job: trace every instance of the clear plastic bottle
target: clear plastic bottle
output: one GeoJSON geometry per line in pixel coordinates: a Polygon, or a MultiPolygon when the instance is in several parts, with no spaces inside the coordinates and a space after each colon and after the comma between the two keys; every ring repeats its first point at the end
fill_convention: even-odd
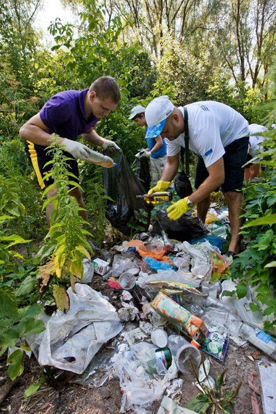
{"type": "Polygon", "coordinates": [[[246,324],[242,323],[239,332],[240,335],[249,342],[256,347],[261,350],[275,360],[276,360],[276,343],[272,338],[271,336],[267,334],[263,331],[257,328],[254,328],[246,324]]]}
{"type": "Polygon", "coordinates": [[[177,367],[182,373],[186,373],[190,366],[190,359],[191,357],[197,369],[201,361],[201,355],[199,350],[193,345],[192,345],[180,335],[170,335],[168,339],[168,347],[175,359],[177,367]]]}

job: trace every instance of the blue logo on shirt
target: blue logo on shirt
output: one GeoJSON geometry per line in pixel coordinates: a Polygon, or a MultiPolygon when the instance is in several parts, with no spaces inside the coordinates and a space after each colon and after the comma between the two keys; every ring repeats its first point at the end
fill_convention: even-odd
{"type": "Polygon", "coordinates": [[[212,153],[213,152],[212,148],[208,150],[204,155],[204,157],[206,157],[212,153]]]}
{"type": "Polygon", "coordinates": [[[208,107],[204,105],[200,105],[201,109],[203,109],[205,111],[209,111],[209,108],[208,107]]]}

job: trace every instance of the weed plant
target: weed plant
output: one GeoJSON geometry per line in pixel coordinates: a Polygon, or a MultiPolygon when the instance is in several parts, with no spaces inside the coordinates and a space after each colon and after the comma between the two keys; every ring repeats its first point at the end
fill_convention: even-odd
{"type": "Polygon", "coordinates": [[[244,191],[245,211],[244,216],[246,220],[245,224],[242,228],[241,234],[249,241],[246,248],[233,263],[231,267],[232,277],[238,281],[237,292],[238,297],[241,298],[246,295],[248,285],[255,290],[256,299],[260,302],[261,307],[252,302],[251,307],[252,311],[262,310],[264,315],[269,317],[269,321],[264,322],[266,329],[273,330],[276,324],[276,301],[275,297],[276,285],[275,272],[276,274],[276,149],[275,145],[276,131],[274,130],[265,134],[270,139],[266,143],[267,150],[255,160],[266,166],[261,178],[256,178],[247,185],[244,191]]]}
{"type": "Polygon", "coordinates": [[[51,202],[54,208],[50,218],[51,224],[49,231],[44,240],[44,244],[36,256],[42,263],[46,258],[48,262],[39,268],[38,278],[40,279],[42,288],[47,287],[52,279],[54,278],[52,285],[53,293],[57,305],[60,310],[65,311],[69,310],[69,304],[64,285],[69,277],[73,291],[76,278],[81,279],[83,274],[83,260],[84,256],[90,259],[91,248],[89,244],[86,240],[86,236],[93,236],[85,229],[88,224],[79,214],[81,209],[76,199],[68,194],[72,188],[81,188],[79,184],[75,181],[76,177],[67,169],[66,164],[67,158],[65,157],[61,146],[57,144],[58,135],[53,135],[54,139],[54,143],[50,146],[49,150],[54,158],[46,164],[52,164],[52,170],[44,176],[46,181],[48,177],[53,177],[54,183],[46,188],[45,195],[53,188],[57,190],[55,195],[47,199],[43,206],[44,209],[51,202]]]}

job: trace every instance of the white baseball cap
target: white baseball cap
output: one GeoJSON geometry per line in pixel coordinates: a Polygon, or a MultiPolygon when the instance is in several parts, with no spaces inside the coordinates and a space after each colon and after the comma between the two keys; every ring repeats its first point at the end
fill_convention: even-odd
{"type": "Polygon", "coordinates": [[[134,119],[137,115],[144,113],[145,113],[145,107],[141,106],[142,105],[138,105],[134,107],[131,111],[130,115],[128,119],[130,120],[134,119]]]}
{"type": "Polygon", "coordinates": [[[248,127],[250,134],[251,135],[258,134],[256,133],[261,133],[267,130],[267,128],[265,126],[257,124],[250,124],[248,127]]]}
{"type": "Polygon", "coordinates": [[[148,126],[146,136],[146,138],[152,138],[158,136],[162,131],[164,127],[166,120],[173,111],[174,110],[174,106],[170,100],[168,96],[164,95],[154,99],[150,102],[146,109],[145,114],[146,121],[148,126]]]}

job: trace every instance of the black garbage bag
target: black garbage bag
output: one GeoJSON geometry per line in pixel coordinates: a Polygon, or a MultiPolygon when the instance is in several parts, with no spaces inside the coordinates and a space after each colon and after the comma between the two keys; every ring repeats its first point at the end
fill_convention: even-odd
{"type": "Polygon", "coordinates": [[[145,190],[145,192],[148,192],[150,188],[151,181],[150,170],[150,162],[148,158],[146,157],[135,157],[134,166],[135,164],[135,174],[138,178],[139,180],[142,184],[145,190]]]}
{"type": "Polygon", "coordinates": [[[188,177],[184,171],[180,171],[182,172],[178,173],[175,179],[174,186],[175,184],[175,189],[177,193],[180,198],[184,198],[192,194],[193,190],[192,189],[191,183],[188,177]]]}
{"type": "Polygon", "coordinates": [[[180,241],[188,241],[194,238],[202,236],[208,233],[208,232],[202,221],[197,217],[193,217],[189,214],[185,214],[177,220],[172,220],[168,218],[166,210],[164,209],[157,214],[155,222],[153,226],[153,232],[161,235],[161,228],[165,231],[170,239],[174,239],[180,241]]]}
{"type": "Polygon", "coordinates": [[[113,226],[124,234],[129,235],[136,229],[139,231],[146,231],[150,221],[150,213],[152,206],[148,204],[141,198],[136,199],[136,195],[141,195],[147,192],[137,177],[132,170],[124,155],[118,151],[109,154],[117,164],[117,166],[109,169],[104,169],[104,186],[106,193],[112,200],[107,200],[106,212],[106,216],[113,226]],[[137,212],[135,217],[134,213],[136,210],[137,212]],[[139,219],[139,215],[142,217],[139,219]]]}

